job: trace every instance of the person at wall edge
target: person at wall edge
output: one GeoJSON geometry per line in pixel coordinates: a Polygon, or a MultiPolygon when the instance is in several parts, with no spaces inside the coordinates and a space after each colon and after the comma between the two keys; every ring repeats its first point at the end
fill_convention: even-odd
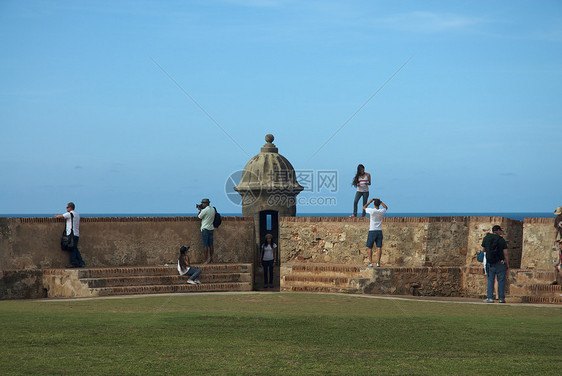
{"type": "Polygon", "coordinates": [[[69,202],[66,207],[67,212],[63,214],[59,214],[55,215],[55,218],[64,219],[66,220],[66,234],[68,235],[73,231],[74,243],[74,247],[68,250],[70,259],[70,263],[69,267],[74,268],[80,267],[84,267],[85,263],[82,258],[81,254],[78,248],[79,236],[80,215],[75,211],[75,205],[73,202],[69,202]]]}
{"type": "Polygon", "coordinates": [[[555,218],[554,225],[555,230],[554,235],[554,245],[555,247],[558,240],[562,240],[562,206],[558,206],[554,212],[554,213],[557,217],[555,218]]]}
{"type": "Polygon", "coordinates": [[[486,265],[487,279],[487,297],[483,302],[490,303],[494,303],[494,282],[497,277],[498,291],[498,298],[500,303],[505,303],[505,293],[506,275],[509,268],[509,258],[507,250],[507,245],[505,240],[501,235],[503,232],[502,228],[498,225],[494,225],[492,229],[492,233],[488,233],[484,238],[481,245],[482,251],[486,252],[487,261],[486,265]],[[495,249],[491,248],[495,245],[495,249]]]}
{"type": "Polygon", "coordinates": [[[368,267],[372,267],[373,263],[372,256],[373,246],[376,245],[378,252],[378,257],[376,266],[380,267],[383,240],[382,225],[383,218],[389,207],[378,198],[375,198],[366,203],[363,208],[370,216],[370,222],[368,236],[366,244],[369,260],[368,267]],[[373,201],[375,208],[368,208],[368,205],[373,201]],[[382,204],[383,208],[379,209],[382,204]]]}
{"type": "Polygon", "coordinates": [[[210,200],[206,198],[201,200],[201,204],[196,206],[199,210],[198,217],[202,220],[201,225],[201,231],[202,245],[205,251],[207,259],[205,263],[210,263],[213,261],[214,249],[214,228],[213,223],[215,215],[215,209],[210,206],[210,200]]]}
{"type": "Polygon", "coordinates": [[[562,240],[558,240],[556,243],[557,250],[557,254],[558,262],[555,261],[557,260],[553,260],[554,264],[554,281],[550,284],[553,285],[558,285],[559,283],[558,281],[559,277],[562,278],[562,240]]]}
{"type": "MultiPolygon", "coordinates": [[[[354,201],[353,212],[352,217],[357,217],[357,206],[360,198],[363,197],[363,205],[365,206],[369,196],[369,185],[371,185],[371,177],[370,173],[366,173],[363,164],[358,164],[357,171],[352,183],[353,186],[357,188],[357,189],[354,201]]],[[[366,213],[364,208],[362,212],[362,217],[365,217],[366,213]]]]}

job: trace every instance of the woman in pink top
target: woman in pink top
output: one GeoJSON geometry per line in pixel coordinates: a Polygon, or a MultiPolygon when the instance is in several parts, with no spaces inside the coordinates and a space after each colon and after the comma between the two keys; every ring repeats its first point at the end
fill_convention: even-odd
{"type": "MultiPolygon", "coordinates": [[[[361,197],[363,197],[363,205],[366,205],[369,195],[369,190],[368,186],[371,185],[371,178],[370,174],[365,172],[365,167],[360,163],[357,168],[357,172],[353,180],[352,185],[357,188],[357,189],[354,201],[353,212],[352,218],[357,216],[357,205],[361,197]]],[[[362,217],[365,217],[366,213],[364,209],[362,212],[362,217]]]]}

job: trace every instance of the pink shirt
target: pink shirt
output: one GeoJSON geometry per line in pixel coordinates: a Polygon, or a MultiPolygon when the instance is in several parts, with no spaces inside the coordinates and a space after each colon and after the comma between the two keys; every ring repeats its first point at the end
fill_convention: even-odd
{"type": "Polygon", "coordinates": [[[367,192],[369,191],[368,184],[369,181],[367,173],[358,179],[357,191],[360,192],[367,192]]]}

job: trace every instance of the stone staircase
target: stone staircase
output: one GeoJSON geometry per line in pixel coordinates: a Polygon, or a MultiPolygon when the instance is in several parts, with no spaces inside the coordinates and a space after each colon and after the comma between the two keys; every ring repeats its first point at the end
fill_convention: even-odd
{"type": "Polygon", "coordinates": [[[280,291],[291,292],[319,292],[342,293],[356,293],[359,288],[359,283],[358,281],[361,277],[361,268],[356,266],[324,264],[303,263],[281,267],[284,268],[280,285],[280,291]]]}
{"type": "Polygon", "coordinates": [[[542,270],[523,270],[515,269],[510,271],[509,278],[509,291],[506,295],[506,301],[511,302],[534,303],[539,303],[562,304],[562,285],[550,285],[554,278],[554,272],[542,270]]]}
{"type": "Polygon", "coordinates": [[[186,283],[186,277],[179,276],[175,266],[160,266],[78,269],[46,269],[43,276],[43,284],[46,288],[48,298],[90,297],[122,295],[204,292],[235,291],[251,291],[253,278],[252,264],[211,264],[199,266],[202,270],[200,278],[202,284],[192,285],[186,283]]]}
{"type": "MultiPolygon", "coordinates": [[[[461,285],[463,277],[461,269],[454,267],[417,267],[413,268],[393,267],[369,268],[363,266],[311,263],[302,263],[290,265],[283,265],[280,291],[289,292],[307,292],[350,293],[384,295],[455,296],[461,297],[467,294],[471,297],[485,298],[486,284],[484,273],[481,267],[470,268],[468,272],[472,277],[477,288],[473,287],[471,292],[464,291],[461,285]]],[[[506,301],[514,303],[531,303],[562,304],[562,285],[550,285],[554,273],[542,270],[528,270],[512,269],[509,273],[506,288],[506,301]]]]}

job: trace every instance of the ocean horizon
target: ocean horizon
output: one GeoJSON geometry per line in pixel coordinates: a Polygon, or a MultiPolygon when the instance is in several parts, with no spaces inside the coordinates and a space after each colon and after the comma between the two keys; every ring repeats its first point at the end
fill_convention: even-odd
{"type": "MultiPolygon", "coordinates": [[[[439,212],[399,213],[387,212],[386,217],[445,217],[468,216],[479,216],[502,217],[523,221],[526,218],[555,218],[554,214],[549,212],[439,212]]],[[[116,217],[120,218],[125,217],[191,217],[196,216],[196,213],[80,213],[81,218],[104,217],[116,217]]],[[[297,213],[297,217],[349,217],[349,213],[297,213]]],[[[17,218],[40,218],[53,217],[55,214],[0,214],[0,217],[17,218]]],[[[241,217],[242,213],[221,213],[220,214],[226,217],[232,216],[237,217],[241,217]]]]}

